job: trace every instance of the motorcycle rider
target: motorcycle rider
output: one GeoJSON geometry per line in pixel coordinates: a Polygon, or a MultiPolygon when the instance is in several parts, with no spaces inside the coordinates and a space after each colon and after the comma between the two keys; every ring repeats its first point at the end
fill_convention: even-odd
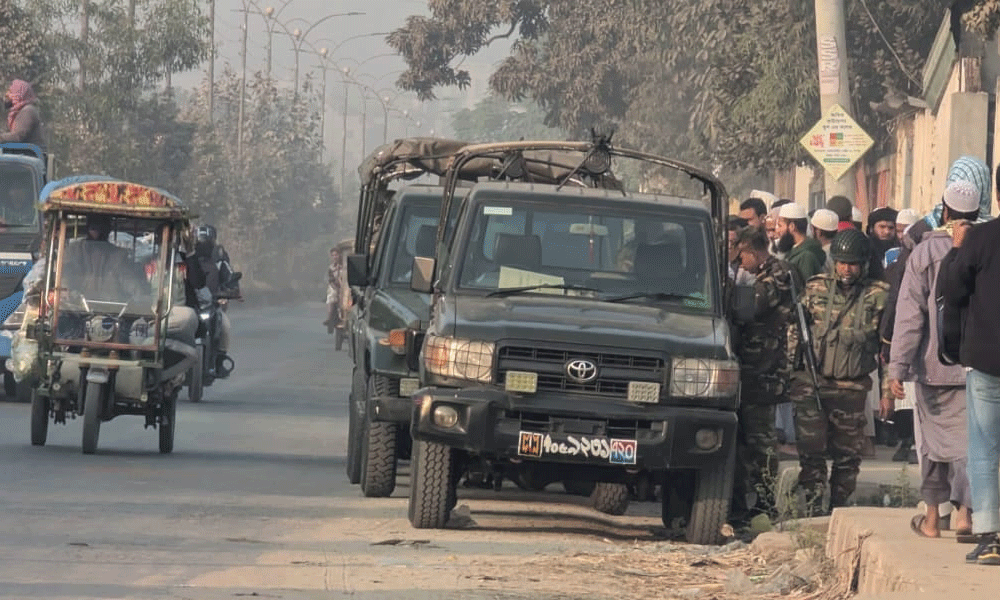
{"type": "MultiPolygon", "coordinates": [[[[210,225],[201,225],[195,229],[194,252],[185,259],[187,267],[187,278],[194,297],[188,299],[200,310],[208,309],[217,298],[239,297],[238,285],[231,281],[233,272],[228,259],[228,255],[222,246],[217,243],[217,229],[210,225]]],[[[231,329],[231,322],[226,312],[219,308],[219,331],[215,332],[217,349],[215,376],[219,378],[226,378],[231,371],[231,359],[228,355],[231,329]],[[227,369],[227,361],[230,365],[227,369]]]]}

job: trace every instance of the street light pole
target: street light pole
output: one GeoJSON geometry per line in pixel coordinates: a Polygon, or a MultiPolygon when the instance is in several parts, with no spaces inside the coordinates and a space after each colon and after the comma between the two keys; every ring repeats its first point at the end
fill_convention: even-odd
{"type": "Polygon", "coordinates": [[[345,195],[345,184],[347,175],[346,160],[347,132],[347,119],[349,96],[349,84],[348,80],[349,70],[345,67],[343,70],[344,94],[344,105],[342,119],[342,138],[341,161],[340,196],[342,200],[345,195]]]}
{"type": "Polygon", "coordinates": [[[300,21],[308,25],[304,31],[298,28],[293,31],[289,32],[286,25],[276,21],[280,25],[281,25],[290,36],[293,44],[293,49],[296,55],[295,60],[295,65],[294,94],[297,101],[298,95],[299,65],[299,54],[301,50],[302,43],[307,39],[309,33],[318,26],[326,21],[335,17],[350,16],[359,16],[367,14],[365,12],[351,11],[350,12],[332,13],[325,16],[311,23],[300,18],[290,20],[289,23],[300,21]]]}
{"type": "Polygon", "coordinates": [[[209,66],[208,99],[208,115],[210,123],[214,123],[214,84],[215,62],[216,47],[215,42],[215,0],[209,0],[210,49],[209,66]]]}
{"type": "Polygon", "coordinates": [[[237,127],[237,162],[242,166],[243,135],[243,126],[245,107],[246,83],[247,46],[248,38],[248,23],[249,11],[245,10],[243,13],[244,19],[243,23],[241,63],[241,80],[237,127]]]}

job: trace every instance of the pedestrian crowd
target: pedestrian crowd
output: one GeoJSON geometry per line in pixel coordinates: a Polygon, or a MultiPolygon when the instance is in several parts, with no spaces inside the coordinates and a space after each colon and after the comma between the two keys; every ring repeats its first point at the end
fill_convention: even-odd
{"type": "MultiPolygon", "coordinates": [[[[959,542],[976,545],[965,557],[969,563],[1000,565],[1000,356],[991,342],[1000,339],[1000,314],[990,302],[1000,291],[1000,231],[1000,220],[990,220],[992,189],[990,168],[979,158],[961,157],[951,166],[940,201],[927,216],[910,209],[877,208],[864,217],[848,198],[836,195],[812,213],[794,202],[755,189],[728,221],[730,277],[736,285],[753,287],[753,311],[734,311],[734,347],[741,363],[740,423],[732,509],[735,521],[749,523],[758,515],[777,516],[778,456],[797,456],[800,467],[792,498],[808,515],[819,515],[848,504],[855,491],[862,458],[873,456],[876,443],[897,447],[893,460],[920,465],[922,510],[909,523],[915,535],[937,539],[945,528],[953,530],[959,542]]],[[[994,179],[1000,205],[1000,168],[994,179]]]]}

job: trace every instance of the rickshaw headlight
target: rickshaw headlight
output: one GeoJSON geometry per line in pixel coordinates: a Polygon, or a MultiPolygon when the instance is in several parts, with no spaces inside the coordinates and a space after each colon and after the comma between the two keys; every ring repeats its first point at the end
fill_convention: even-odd
{"type": "Polygon", "coordinates": [[[129,343],[133,345],[150,345],[154,336],[154,329],[153,322],[147,319],[139,318],[134,321],[131,327],[129,337],[129,343]]]}
{"type": "Polygon", "coordinates": [[[89,341],[100,342],[107,342],[113,338],[117,329],[117,320],[109,316],[96,316],[89,319],[87,326],[87,333],[89,341]]]}

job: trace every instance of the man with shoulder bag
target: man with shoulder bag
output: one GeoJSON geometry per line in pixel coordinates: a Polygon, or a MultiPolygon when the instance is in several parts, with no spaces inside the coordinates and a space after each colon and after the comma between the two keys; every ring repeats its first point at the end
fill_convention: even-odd
{"type": "Polygon", "coordinates": [[[949,332],[953,333],[956,319],[961,332],[958,361],[967,368],[966,383],[968,438],[968,454],[967,471],[971,488],[972,530],[978,541],[977,547],[966,555],[966,562],[984,565],[1000,565],[1000,445],[1000,354],[997,350],[997,341],[1000,337],[1000,313],[997,309],[997,299],[1000,294],[1000,221],[996,219],[972,227],[966,220],[953,225],[953,247],[941,262],[937,291],[943,302],[945,315],[942,330],[945,361],[956,344],[949,337],[949,332]]]}
{"type": "Polygon", "coordinates": [[[888,286],[867,276],[871,245],[866,235],[851,227],[836,234],[830,250],[834,271],[814,276],[807,282],[800,301],[804,309],[804,319],[812,344],[802,350],[813,354],[807,363],[815,364],[815,373],[797,371],[793,376],[803,383],[802,392],[794,397],[797,444],[801,469],[798,482],[799,489],[805,493],[809,512],[814,515],[824,512],[822,506],[823,489],[827,480],[827,459],[831,460],[830,479],[830,509],[845,505],[855,490],[862,456],[864,438],[866,398],[872,386],[871,374],[877,367],[876,356],[879,346],[878,326],[885,306],[888,286]]]}

